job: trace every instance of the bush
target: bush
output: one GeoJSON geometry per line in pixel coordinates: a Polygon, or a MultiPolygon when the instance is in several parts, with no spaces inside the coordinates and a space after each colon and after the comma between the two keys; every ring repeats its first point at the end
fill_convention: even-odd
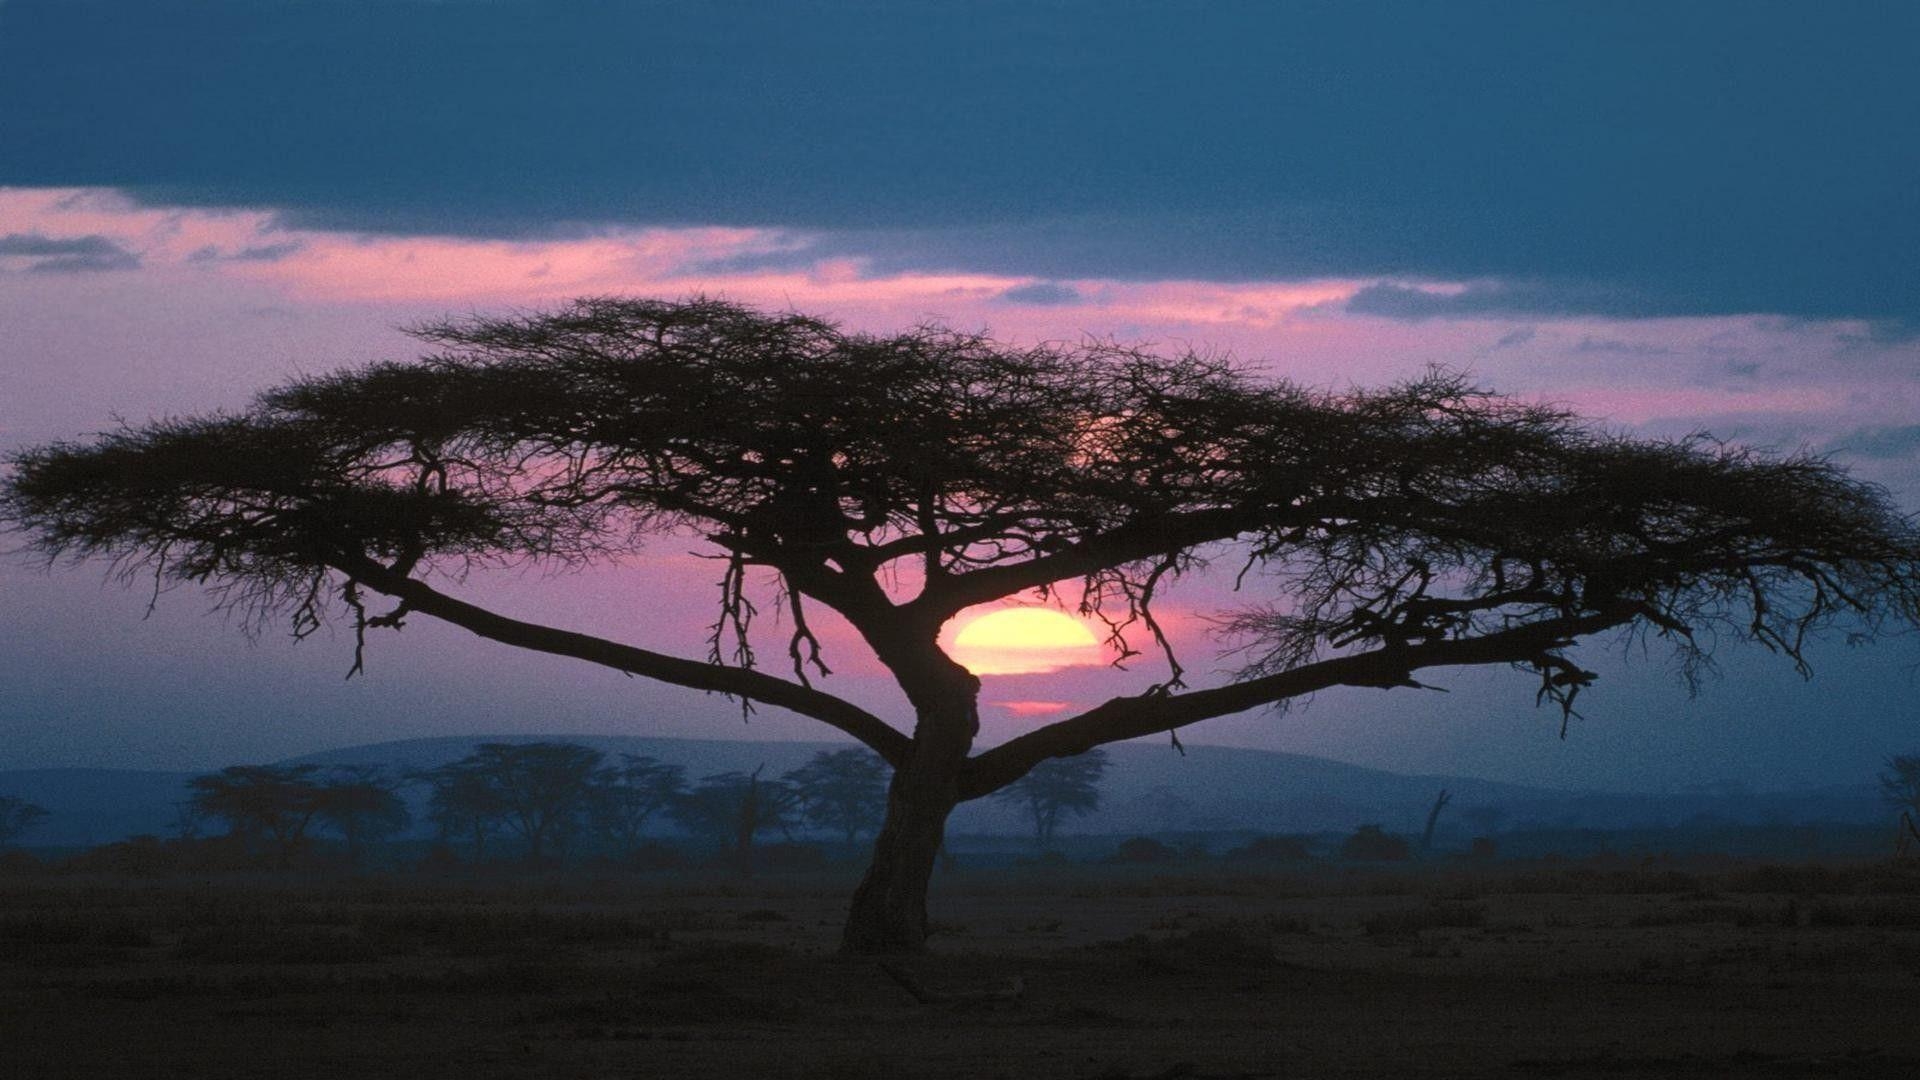
{"type": "Polygon", "coordinates": [[[1297,836],[1283,835],[1257,837],[1242,846],[1230,850],[1223,858],[1232,861],[1295,862],[1311,859],[1305,839],[1297,836]]]}
{"type": "Polygon", "coordinates": [[[1122,864],[1150,865],[1170,863],[1177,858],[1177,852],[1168,845],[1148,837],[1133,837],[1121,843],[1109,861],[1122,864]]]}
{"type": "Polygon", "coordinates": [[[1385,833],[1380,825],[1368,824],[1362,826],[1342,843],[1341,854],[1348,859],[1379,861],[1398,861],[1410,858],[1411,848],[1403,838],[1385,833]]]}
{"type": "Polygon", "coordinates": [[[677,847],[658,842],[650,842],[634,849],[625,856],[625,863],[629,869],[642,872],[654,872],[684,869],[691,864],[686,854],[677,847]]]}
{"type": "Polygon", "coordinates": [[[811,844],[783,843],[756,847],[753,851],[754,866],[758,870],[773,872],[796,872],[824,870],[830,865],[825,851],[820,846],[811,844]]]}

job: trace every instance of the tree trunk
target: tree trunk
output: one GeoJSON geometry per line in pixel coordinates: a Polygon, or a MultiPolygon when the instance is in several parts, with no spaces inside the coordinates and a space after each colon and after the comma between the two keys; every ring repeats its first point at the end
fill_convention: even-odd
{"type": "Polygon", "coordinates": [[[868,955],[924,951],[928,928],[927,901],[929,882],[943,844],[946,821],[958,802],[960,774],[979,726],[976,705],[978,679],[954,665],[958,677],[948,681],[945,694],[935,700],[917,699],[917,722],[910,756],[895,772],[889,788],[886,816],[875,839],[872,861],[854,895],[843,935],[842,952],[868,955]]]}
{"type": "Polygon", "coordinates": [[[876,838],[871,864],[854,894],[843,937],[843,952],[866,955],[923,951],[928,927],[927,905],[928,886],[944,836],[945,823],[955,804],[951,793],[954,786],[912,777],[903,770],[891,786],[886,819],[876,838]]]}

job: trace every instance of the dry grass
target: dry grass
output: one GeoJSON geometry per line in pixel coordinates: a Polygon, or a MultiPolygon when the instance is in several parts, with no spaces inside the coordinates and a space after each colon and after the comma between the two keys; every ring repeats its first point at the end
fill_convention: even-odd
{"type": "Polygon", "coordinates": [[[1920,1074],[1920,1035],[1909,1017],[1920,959],[1920,896],[1906,867],[1860,866],[1706,868],[1539,866],[1482,871],[1288,872],[1211,880],[1110,867],[945,878],[936,903],[936,953],[905,965],[939,1000],[921,1005],[871,963],[833,955],[844,892],[829,877],[727,882],[682,876],[588,880],[126,882],[54,877],[0,881],[0,1034],[14,1075],[41,1077],[563,1077],[589,1075],[709,1077],[1480,1076],[1844,1075],[1874,1078],[1920,1074]],[[1014,1001],[990,993],[1018,976],[1026,990],[1014,1001]]]}

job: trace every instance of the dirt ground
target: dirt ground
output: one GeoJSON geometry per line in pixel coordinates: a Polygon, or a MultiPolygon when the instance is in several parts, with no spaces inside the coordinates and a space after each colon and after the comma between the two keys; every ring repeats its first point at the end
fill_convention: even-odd
{"type": "Polygon", "coordinates": [[[935,952],[887,970],[832,952],[849,880],[839,876],[740,883],[662,876],[598,880],[114,881],[45,875],[0,880],[0,1076],[28,1078],[251,1077],[765,1077],[930,1078],[1920,1076],[1920,871],[1885,862],[1838,867],[1506,867],[1473,872],[1351,871],[1203,877],[1088,866],[1026,876],[954,874],[937,888],[935,952]]]}

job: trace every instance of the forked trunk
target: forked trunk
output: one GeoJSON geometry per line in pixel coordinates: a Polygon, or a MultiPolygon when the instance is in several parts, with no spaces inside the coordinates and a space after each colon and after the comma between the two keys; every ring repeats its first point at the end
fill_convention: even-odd
{"type": "Polygon", "coordinates": [[[854,894],[843,935],[842,952],[863,955],[916,952],[924,950],[928,927],[927,902],[930,877],[940,857],[946,822],[958,800],[960,773],[978,726],[973,697],[978,684],[967,675],[968,689],[931,708],[921,706],[910,759],[896,769],[889,791],[886,816],[874,844],[872,862],[854,894]]]}

